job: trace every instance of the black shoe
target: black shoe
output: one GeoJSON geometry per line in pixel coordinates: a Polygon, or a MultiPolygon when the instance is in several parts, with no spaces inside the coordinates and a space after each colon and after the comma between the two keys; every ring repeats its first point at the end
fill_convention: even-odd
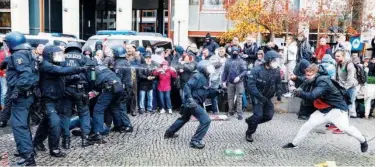
{"type": "Polygon", "coordinates": [[[67,155],[65,153],[60,150],[52,150],[51,152],[50,150],[50,155],[54,157],[61,158],[59,157],[64,157],[67,155]]]}
{"type": "Polygon", "coordinates": [[[71,131],[72,135],[77,136],[82,136],[82,131],[80,129],[76,129],[71,131]]]}
{"type": "Polygon", "coordinates": [[[125,127],[124,131],[128,133],[134,132],[133,131],[133,127],[131,126],[127,127],[125,127]]]}
{"type": "Polygon", "coordinates": [[[87,136],[83,136],[82,138],[81,147],[85,147],[95,144],[87,139],[89,139],[89,137],[87,136]]]}
{"type": "Polygon", "coordinates": [[[164,137],[164,139],[172,138],[176,138],[180,135],[174,133],[174,134],[167,132],[165,132],[164,137]]]}
{"type": "Polygon", "coordinates": [[[368,148],[368,144],[366,140],[365,142],[361,143],[361,151],[364,152],[362,153],[367,152],[368,148]]]}
{"type": "Polygon", "coordinates": [[[34,143],[34,146],[35,150],[44,152],[45,150],[46,152],[46,149],[43,143],[34,143]]]}
{"type": "Polygon", "coordinates": [[[62,147],[65,149],[70,149],[70,137],[68,136],[63,136],[62,143],[62,147]]]}
{"type": "Polygon", "coordinates": [[[251,142],[253,142],[254,141],[251,133],[246,133],[246,141],[251,142]]]}
{"type": "Polygon", "coordinates": [[[299,118],[297,119],[302,120],[308,120],[308,117],[303,115],[297,117],[299,118]]]}
{"type": "Polygon", "coordinates": [[[132,116],[136,116],[136,112],[133,111],[131,114],[132,116]]]}
{"type": "Polygon", "coordinates": [[[190,143],[190,147],[192,148],[199,149],[203,149],[205,146],[206,145],[200,142],[195,141],[191,141],[190,143]]]}
{"type": "Polygon", "coordinates": [[[24,166],[36,166],[36,163],[34,158],[34,154],[28,154],[30,155],[22,156],[22,159],[17,162],[17,165],[24,166]]]}
{"type": "Polygon", "coordinates": [[[90,141],[94,143],[100,144],[104,144],[107,142],[105,141],[104,140],[102,135],[99,134],[101,133],[96,132],[98,133],[96,133],[88,139],[90,141]]]}
{"type": "Polygon", "coordinates": [[[355,116],[350,116],[350,118],[358,118],[355,116]]]}
{"type": "Polygon", "coordinates": [[[228,112],[228,116],[234,116],[235,112],[228,112]]]}
{"type": "Polygon", "coordinates": [[[140,116],[141,115],[145,113],[145,109],[140,109],[139,112],[140,116]]]}
{"type": "Polygon", "coordinates": [[[0,127],[2,128],[7,126],[7,122],[5,121],[0,121],[0,127]]]}
{"type": "Polygon", "coordinates": [[[238,115],[237,119],[239,120],[243,120],[243,116],[242,115],[238,115]]]}
{"type": "Polygon", "coordinates": [[[121,133],[125,132],[125,128],[123,127],[118,127],[116,126],[112,128],[111,131],[121,133]]]}
{"type": "Polygon", "coordinates": [[[293,148],[297,148],[298,147],[292,144],[293,143],[289,143],[283,146],[282,147],[282,148],[287,149],[293,148]]]}
{"type": "Polygon", "coordinates": [[[251,117],[249,117],[245,119],[245,122],[249,125],[251,122],[251,117]]]}

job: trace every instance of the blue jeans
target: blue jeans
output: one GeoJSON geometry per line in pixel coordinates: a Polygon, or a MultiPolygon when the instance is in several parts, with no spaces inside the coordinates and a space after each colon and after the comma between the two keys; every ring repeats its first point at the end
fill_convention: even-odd
{"type": "Polygon", "coordinates": [[[153,90],[145,91],[141,90],[140,92],[139,107],[141,109],[145,109],[145,96],[147,96],[147,111],[151,111],[153,106],[153,90]]]}
{"type": "Polygon", "coordinates": [[[247,134],[251,134],[255,133],[258,126],[258,125],[269,121],[273,118],[274,112],[274,107],[273,102],[269,98],[264,104],[260,104],[255,98],[255,104],[253,107],[253,114],[252,116],[247,118],[246,121],[246,122],[248,125],[247,134]]]}
{"type": "Polygon", "coordinates": [[[7,85],[6,78],[4,77],[0,77],[1,94],[1,106],[4,106],[5,104],[5,99],[7,91],[7,85]]]}
{"type": "Polygon", "coordinates": [[[125,126],[126,127],[130,127],[132,126],[126,112],[126,104],[122,103],[119,101],[119,97],[114,95],[112,91],[103,91],[98,98],[98,100],[94,107],[93,118],[93,130],[94,132],[98,132],[100,133],[104,131],[103,127],[104,119],[104,112],[108,107],[112,113],[113,117],[113,120],[115,127],[125,126]]]}
{"type": "Polygon", "coordinates": [[[79,102],[79,100],[76,100],[71,97],[65,97],[61,102],[62,111],[61,116],[61,124],[64,136],[70,136],[70,130],[69,128],[70,120],[72,116],[72,111],[74,106],[76,106],[79,115],[82,134],[86,136],[87,135],[89,135],[91,129],[90,120],[90,114],[88,104],[84,104],[83,102],[79,102]]]}
{"type": "Polygon", "coordinates": [[[211,120],[209,116],[206,112],[201,106],[198,106],[194,108],[184,108],[183,113],[183,115],[175,121],[172,125],[167,131],[167,133],[174,134],[180,130],[190,119],[191,115],[193,115],[199,122],[200,123],[194,135],[191,139],[191,142],[195,141],[200,142],[202,141],[208,130],[211,122],[211,120]]]}
{"type": "Polygon", "coordinates": [[[217,96],[213,98],[212,97],[211,102],[212,103],[211,108],[213,113],[218,113],[218,97],[217,96]]]}
{"type": "Polygon", "coordinates": [[[351,100],[351,104],[347,107],[349,107],[349,112],[350,116],[355,116],[355,117],[357,116],[356,109],[355,100],[356,102],[357,91],[356,87],[351,87],[353,88],[349,88],[347,91],[350,96],[351,100]]]}
{"type": "Polygon", "coordinates": [[[157,110],[158,105],[160,108],[161,108],[158,95],[159,93],[158,88],[157,90],[158,85],[158,81],[156,80],[154,80],[153,83],[153,102],[152,107],[153,105],[153,110],[157,110]]]}
{"type": "Polygon", "coordinates": [[[29,126],[28,122],[29,116],[29,111],[30,107],[34,101],[34,96],[24,97],[21,96],[16,99],[12,100],[11,109],[11,126],[16,144],[18,152],[18,153],[23,154],[29,154],[33,153],[32,135],[29,126]]]}
{"type": "Polygon", "coordinates": [[[248,104],[247,96],[246,95],[245,90],[242,95],[242,108],[243,110],[247,108],[248,104]]]}
{"type": "Polygon", "coordinates": [[[170,91],[161,92],[160,90],[159,95],[161,106],[164,109],[172,109],[172,107],[170,95],[170,91]]]}
{"type": "MultiPolygon", "coordinates": [[[[75,116],[71,118],[70,121],[69,126],[69,130],[71,130],[77,128],[81,126],[81,122],[78,116],[75,116]]],[[[110,131],[110,130],[104,123],[103,127],[104,131],[100,133],[102,134],[100,135],[108,135],[110,131]]],[[[90,123],[92,126],[93,122],[92,119],[90,119],[90,123]]]]}
{"type": "Polygon", "coordinates": [[[42,119],[37,129],[34,139],[34,143],[43,143],[43,142],[47,137],[48,135],[48,143],[50,151],[59,149],[60,136],[61,132],[60,116],[58,114],[58,110],[57,112],[58,106],[58,101],[56,100],[51,100],[47,99],[46,101],[45,99],[45,104],[47,115],[47,116],[42,119]]]}

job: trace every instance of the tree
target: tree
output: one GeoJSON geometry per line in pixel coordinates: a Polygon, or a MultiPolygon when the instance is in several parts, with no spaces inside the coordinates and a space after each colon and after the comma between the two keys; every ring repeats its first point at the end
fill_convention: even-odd
{"type": "Polygon", "coordinates": [[[268,33],[268,39],[271,40],[275,34],[280,34],[288,32],[292,29],[296,29],[300,21],[306,21],[306,10],[298,11],[300,10],[295,10],[290,7],[289,0],[263,0],[261,3],[261,0],[240,0],[234,1],[232,0],[225,6],[227,13],[226,17],[233,23],[233,28],[228,31],[221,36],[222,39],[229,39],[235,36],[239,37],[240,39],[244,38],[247,34],[257,32],[268,33]]]}

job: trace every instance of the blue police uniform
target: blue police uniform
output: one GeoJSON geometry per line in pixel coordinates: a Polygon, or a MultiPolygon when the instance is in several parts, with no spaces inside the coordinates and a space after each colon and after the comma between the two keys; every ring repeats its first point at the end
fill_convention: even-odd
{"type": "Polygon", "coordinates": [[[36,165],[34,158],[34,152],[32,142],[32,136],[28,125],[29,111],[30,107],[34,101],[34,97],[31,90],[38,84],[39,77],[36,63],[32,56],[30,44],[29,46],[26,42],[26,38],[21,33],[17,32],[12,32],[5,35],[4,41],[10,50],[12,54],[9,60],[6,75],[8,90],[11,94],[9,100],[10,98],[11,114],[11,121],[12,129],[17,148],[19,153],[23,159],[18,163],[21,165],[36,165]]]}
{"type": "Polygon", "coordinates": [[[123,84],[121,82],[120,78],[116,76],[116,74],[107,67],[102,65],[95,67],[96,78],[95,83],[95,89],[99,92],[101,92],[98,98],[97,102],[94,107],[93,116],[93,130],[95,133],[95,135],[91,137],[91,141],[99,143],[104,143],[103,139],[100,133],[104,131],[103,127],[104,119],[104,112],[107,108],[112,112],[113,120],[115,127],[129,126],[126,121],[127,119],[124,114],[120,113],[125,111],[125,105],[120,105],[121,98],[124,92],[123,88],[123,84]]]}
{"type": "MultiPolygon", "coordinates": [[[[62,112],[61,116],[62,120],[61,122],[63,133],[62,147],[66,149],[70,149],[70,131],[69,126],[72,115],[73,107],[76,106],[80,120],[80,127],[82,134],[82,148],[88,145],[91,143],[86,141],[90,132],[91,128],[90,123],[89,100],[88,95],[89,86],[88,82],[87,73],[80,73],[65,77],[65,88],[64,97],[61,102],[62,112]]],[[[64,66],[69,67],[83,67],[89,63],[88,58],[81,53],[81,47],[78,43],[74,42],[68,43],[64,52],[65,54],[65,59],[64,66]]]]}
{"type": "Polygon", "coordinates": [[[254,98],[253,115],[245,120],[248,125],[248,128],[246,132],[246,140],[253,143],[252,134],[256,132],[258,124],[264,123],[269,121],[273,118],[274,112],[274,105],[271,99],[275,94],[280,102],[281,94],[281,78],[280,74],[279,69],[273,69],[270,65],[272,61],[279,57],[278,53],[274,51],[269,51],[265,56],[265,65],[254,68],[251,72],[247,77],[247,85],[246,89],[251,95],[254,98]]]}
{"type": "Polygon", "coordinates": [[[173,138],[178,136],[175,133],[181,129],[190,119],[191,115],[195,116],[199,120],[200,124],[191,140],[190,147],[202,149],[205,145],[201,142],[207,132],[209,128],[211,121],[210,117],[204,109],[203,106],[204,101],[208,98],[212,98],[218,95],[219,91],[215,89],[210,88],[209,82],[209,75],[205,73],[205,68],[210,65],[210,61],[204,60],[199,63],[197,68],[198,72],[193,75],[186,84],[184,88],[184,100],[185,102],[183,111],[182,116],[175,121],[171,127],[167,130],[165,134],[165,138],[173,138]]]}
{"type": "Polygon", "coordinates": [[[59,102],[63,98],[64,90],[64,80],[63,76],[65,76],[83,72],[87,71],[85,68],[75,67],[63,67],[59,65],[60,64],[53,61],[51,54],[62,51],[58,47],[54,46],[46,46],[43,52],[43,60],[39,65],[41,77],[40,80],[40,86],[41,90],[42,98],[46,112],[46,116],[41,122],[37,130],[34,140],[34,144],[37,150],[44,150],[43,142],[46,138],[48,134],[49,142],[48,142],[51,156],[60,157],[66,156],[59,149],[59,145],[61,130],[61,122],[59,114],[61,114],[61,110],[59,110],[59,102]]]}

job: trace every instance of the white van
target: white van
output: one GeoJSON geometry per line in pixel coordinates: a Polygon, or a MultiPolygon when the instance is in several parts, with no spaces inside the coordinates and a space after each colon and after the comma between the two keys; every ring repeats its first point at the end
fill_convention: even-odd
{"type": "Polygon", "coordinates": [[[152,48],[157,47],[161,47],[165,49],[172,49],[173,46],[172,41],[170,38],[162,37],[163,36],[145,34],[139,33],[132,31],[120,31],[104,30],[102,31],[98,31],[97,34],[89,38],[83,48],[88,47],[90,47],[93,51],[95,47],[95,43],[98,41],[106,42],[106,46],[110,47],[118,45],[123,45],[125,41],[128,44],[133,44],[137,47],[141,46],[145,48],[150,45],[152,48]]]}
{"type": "Polygon", "coordinates": [[[26,39],[26,40],[32,47],[36,47],[40,44],[45,44],[43,45],[49,44],[58,45],[61,43],[66,44],[69,42],[77,42],[81,44],[81,45],[85,44],[86,41],[79,39],[72,35],[63,34],[59,33],[40,33],[37,35],[25,35],[26,39]]]}

